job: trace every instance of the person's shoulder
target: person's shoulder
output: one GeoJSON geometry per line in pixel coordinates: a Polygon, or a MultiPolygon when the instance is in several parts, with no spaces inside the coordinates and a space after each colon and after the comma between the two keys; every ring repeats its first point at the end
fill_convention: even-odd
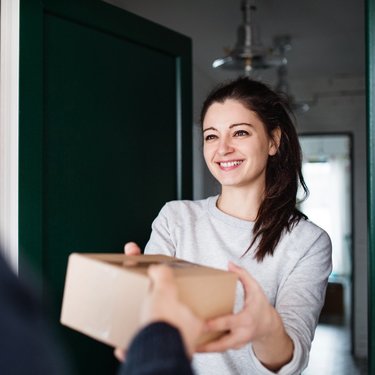
{"type": "Polygon", "coordinates": [[[176,200],[167,202],[163,207],[160,212],[158,217],[168,222],[170,226],[177,227],[181,226],[185,227],[186,225],[191,226],[205,216],[208,211],[208,199],[204,199],[200,200],[176,200]]]}
{"type": "Polygon", "coordinates": [[[312,233],[319,234],[317,235],[323,234],[327,234],[327,232],[321,227],[314,222],[307,218],[303,218],[303,216],[298,222],[296,226],[297,227],[302,231],[308,231],[312,233]]]}
{"type": "Polygon", "coordinates": [[[163,208],[164,211],[170,214],[182,215],[186,214],[186,215],[190,214],[199,215],[207,211],[208,203],[212,197],[207,198],[199,200],[176,200],[170,201],[165,204],[163,208]]]}
{"type": "Polygon", "coordinates": [[[307,243],[308,242],[313,242],[317,241],[327,243],[325,244],[330,245],[331,241],[329,236],[325,229],[324,229],[312,221],[307,218],[301,218],[291,231],[293,236],[300,239],[300,241],[307,243]]]}

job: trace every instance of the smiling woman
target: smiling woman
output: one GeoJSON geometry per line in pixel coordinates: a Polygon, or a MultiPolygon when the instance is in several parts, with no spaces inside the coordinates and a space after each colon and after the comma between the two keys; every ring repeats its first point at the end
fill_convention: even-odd
{"type": "MultiPolygon", "coordinates": [[[[265,127],[255,112],[248,109],[239,101],[229,99],[221,103],[215,102],[207,110],[203,124],[204,144],[204,157],[209,170],[222,186],[222,190],[231,191],[235,188],[240,188],[246,194],[252,190],[263,191],[265,186],[265,176],[268,157],[276,154],[279,140],[276,136],[280,134],[279,127],[273,131],[275,139],[268,137],[265,127]]],[[[255,220],[259,208],[253,206],[252,212],[244,212],[242,219],[255,220]]]]}
{"type": "Polygon", "coordinates": [[[229,270],[238,274],[243,288],[239,288],[234,314],[207,321],[207,330],[225,330],[227,334],[218,340],[196,349],[199,353],[194,356],[193,364],[197,374],[242,374],[246,373],[267,374],[273,371],[283,374],[300,374],[307,365],[311,343],[324,300],[328,277],[331,271],[331,242],[326,232],[311,222],[296,208],[297,192],[299,184],[307,192],[301,169],[301,152],[296,132],[284,100],[265,85],[247,78],[240,78],[214,90],[203,104],[201,119],[204,138],[204,157],[209,169],[221,186],[221,194],[198,201],[175,201],[166,203],[153,223],[151,237],[145,249],[145,253],[163,253],[204,265],[226,269],[230,260],[240,266],[229,265],[229,270]]]}

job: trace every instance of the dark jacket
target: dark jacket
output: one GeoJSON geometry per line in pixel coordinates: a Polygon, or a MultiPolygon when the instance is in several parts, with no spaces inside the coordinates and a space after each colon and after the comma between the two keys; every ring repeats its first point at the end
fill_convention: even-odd
{"type": "Polygon", "coordinates": [[[186,354],[181,336],[178,330],[172,326],[165,323],[160,322],[149,325],[139,332],[133,340],[127,352],[125,364],[120,368],[119,375],[192,375],[193,373],[189,360],[186,354]]]}

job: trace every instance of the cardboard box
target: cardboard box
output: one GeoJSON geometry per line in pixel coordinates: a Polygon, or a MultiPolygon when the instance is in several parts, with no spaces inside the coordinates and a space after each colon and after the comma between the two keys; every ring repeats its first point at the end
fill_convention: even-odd
{"type": "MultiPolygon", "coordinates": [[[[164,263],[172,267],[178,286],[179,298],[189,306],[200,318],[207,319],[233,312],[237,275],[226,271],[201,266],[172,257],[160,255],[150,255],[128,256],[121,254],[84,254],[72,253],[69,258],[63,300],[61,316],[61,323],[93,338],[114,347],[126,348],[140,326],[138,319],[140,312],[141,305],[148,290],[150,281],[147,275],[147,267],[152,264],[164,263]]],[[[208,342],[223,333],[204,334],[200,339],[200,343],[208,342]]]]}

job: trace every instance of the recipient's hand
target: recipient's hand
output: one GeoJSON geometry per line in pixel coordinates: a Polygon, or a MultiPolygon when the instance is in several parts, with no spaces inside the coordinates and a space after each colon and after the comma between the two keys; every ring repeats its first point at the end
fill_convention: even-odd
{"type": "Polygon", "coordinates": [[[141,250],[139,246],[134,242],[129,242],[124,245],[124,251],[126,255],[139,255],[141,254],[141,250]]]}
{"type": "Polygon", "coordinates": [[[273,306],[269,302],[261,287],[257,282],[246,270],[231,263],[229,263],[228,269],[238,275],[244,289],[244,304],[242,309],[239,313],[227,315],[210,320],[207,324],[208,331],[228,331],[228,333],[217,340],[206,344],[197,349],[202,352],[221,352],[231,349],[238,349],[251,342],[255,353],[259,360],[267,367],[272,370],[277,370],[292,359],[293,349],[293,345],[292,341],[286,333],[280,316],[273,306]]]}

